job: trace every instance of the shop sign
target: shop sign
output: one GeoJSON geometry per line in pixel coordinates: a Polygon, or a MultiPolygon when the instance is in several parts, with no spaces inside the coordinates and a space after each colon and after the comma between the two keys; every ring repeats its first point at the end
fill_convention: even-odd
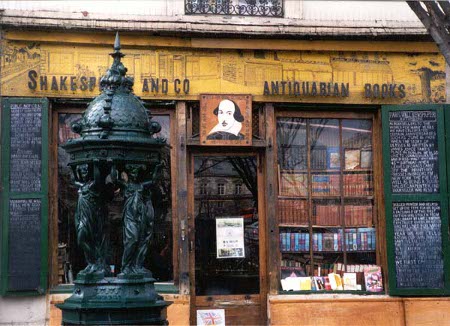
{"type": "Polygon", "coordinates": [[[216,232],[217,254],[217,258],[245,258],[244,237],[244,223],[242,217],[226,217],[224,218],[216,218],[216,232]]]}
{"type": "MultiPolygon", "coordinates": [[[[64,75],[56,76],[39,75],[36,70],[30,70],[28,73],[28,89],[32,90],[49,91],[75,91],[79,90],[93,92],[97,86],[100,88],[100,78],[93,76],[80,76],[82,77],[64,75]]],[[[190,79],[174,79],[172,82],[165,78],[144,78],[142,82],[142,93],[166,94],[171,93],[189,95],[190,87],[190,79]]]]}
{"type": "Polygon", "coordinates": [[[201,95],[200,106],[200,141],[202,145],[217,145],[240,146],[250,146],[252,142],[252,125],[251,121],[252,117],[252,108],[251,106],[252,100],[250,95],[201,95]]]}
{"type": "MultiPolygon", "coordinates": [[[[280,95],[287,96],[317,97],[315,96],[326,97],[350,97],[350,88],[349,83],[316,82],[314,81],[264,81],[263,95],[267,96],[280,95]]],[[[386,83],[382,84],[376,84],[365,83],[363,89],[365,98],[384,99],[393,98],[398,98],[402,99],[406,96],[404,84],[390,84],[386,83]]]]}

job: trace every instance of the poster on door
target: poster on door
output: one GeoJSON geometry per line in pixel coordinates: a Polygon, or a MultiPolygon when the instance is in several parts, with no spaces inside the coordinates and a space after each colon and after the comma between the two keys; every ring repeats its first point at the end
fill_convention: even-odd
{"type": "Polygon", "coordinates": [[[225,326],[225,314],[224,309],[212,309],[208,310],[197,310],[197,326],[212,325],[216,325],[225,326]]]}
{"type": "Polygon", "coordinates": [[[222,217],[216,219],[216,232],[217,254],[217,259],[230,258],[245,258],[244,239],[244,222],[242,217],[222,217]]]}

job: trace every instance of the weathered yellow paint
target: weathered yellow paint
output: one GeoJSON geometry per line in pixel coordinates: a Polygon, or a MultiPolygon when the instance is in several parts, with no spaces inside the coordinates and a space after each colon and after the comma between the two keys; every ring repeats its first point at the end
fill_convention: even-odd
{"type": "MultiPolygon", "coordinates": [[[[150,36],[145,36],[130,33],[126,34],[121,34],[121,45],[133,47],[139,46],[150,47],[173,47],[215,49],[267,50],[324,51],[354,51],[420,53],[439,53],[439,49],[434,42],[415,42],[393,41],[341,41],[323,40],[319,41],[309,40],[247,39],[201,38],[185,38],[150,36]]],[[[5,32],[5,38],[12,41],[21,41],[45,43],[51,42],[61,44],[65,43],[70,44],[90,44],[105,45],[109,46],[114,38],[114,33],[83,33],[73,34],[61,32],[48,31],[19,31],[13,30],[5,32]]]]}
{"type": "MultiPolygon", "coordinates": [[[[137,46],[127,46],[127,37],[123,37],[123,52],[127,55],[123,60],[129,74],[135,78],[135,93],[143,98],[197,100],[199,94],[209,93],[218,94],[252,94],[255,101],[283,102],[368,104],[389,103],[394,104],[445,101],[445,61],[439,53],[418,53],[359,51],[293,51],[220,49],[220,41],[215,49],[201,49],[185,47],[150,47],[144,42],[137,46]],[[348,97],[325,96],[303,96],[285,95],[263,95],[264,81],[280,81],[319,82],[349,84],[350,93],[348,97]],[[364,96],[364,87],[365,83],[376,84],[404,84],[406,96],[402,98],[385,98],[369,99],[364,96]],[[151,92],[151,78],[159,80],[159,92],[151,92]],[[189,80],[189,94],[184,94],[182,86],[185,79],[189,80]],[[161,91],[162,79],[167,79],[168,90],[166,94],[161,91]],[[180,94],[176,94],[174,84],[179,79],[180,94]],[[143,90],[147,79],[149,91],[143,90]]],[[[1,72],[0,79],[2,96],[61,97],[79,98],[96,96],[99,92],[98,85],[91,90],[80,90],[82,77],[95,77],[96,83],[111,64],[111,59],[108,54],[112,49],[111,42],[96,42],[95,35],[77,35],[78,42],[73,44],[50,42],[2,40],[1,72]],[[34,91],[28,87],[30,69],[37,72],[37,86],[34,91]],[[40,88],[40,76],[47,76],[47,90],[40,88]],[[77,87],[73,92],[70,88],[71,79],[77,87]],[[61,78],[66,80],[65,84],[67,88],[61,87],[61,78]],[[52,90],[52,81],[56,82],[57,90],[52,90]]],[[[184,44],[180,39],[173,44],[184,44]]]]}

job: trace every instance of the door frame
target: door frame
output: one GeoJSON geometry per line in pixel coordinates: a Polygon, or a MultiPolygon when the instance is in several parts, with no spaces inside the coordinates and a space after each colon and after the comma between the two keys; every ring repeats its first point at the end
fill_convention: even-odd
{"type": "Polygon", "coordinates": [[[215,148],[193,148],[188,151],[188,193],[187,197],[188,201],[188,231],[189,253],[190,296],[190,325],[196,325],[196,308],[198,303],[207,304],[213,309],[225,309],[232,306],[245,306],[253,304],[259,304],[260,308],[260,317],[263,324],[267,324],[267,306],[268,284],[267,253],[268,240],[267,237],[267,223],[265,201],[266,190],[265,183],[265,156],[264,151],[259,151],[255,149],[235,148],[230,148],[225,151],[221,151],[215,148]],[[259,271],[260,289],[259,294],[245,295],[247,294],[231,295],[223,295],[201,296],[197,297],[195,293],[195,229],[194,198],[194,158],[200,156],[255,156],[257,163],[258,203],[259,239],[259,271]]]}

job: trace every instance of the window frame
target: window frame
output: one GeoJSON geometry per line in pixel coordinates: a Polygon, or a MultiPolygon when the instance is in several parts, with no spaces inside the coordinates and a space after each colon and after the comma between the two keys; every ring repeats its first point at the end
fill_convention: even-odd
{"type": "MultiPolygon", "coordinates": [[[[70,293],[73,289],[73,285],[69,284],[59,284],[58,281],[58,154],[58,148],[59,114],[81,114],[87,109],[88,101],[75,101],[69,100],[54,100],[50,102],[49,141],[49,175],[48,179],[49,191],[49,231],[48,276],[50,293],[70,293]]],[[[172,254],[173,276],[173,282],[162,282],[156,285],[161,293],[179,293],[179,288],[180,270],[178,262],[179,261],[178,252],[179,248],[178,229],[178,221],[175,196],[176,196],[176,156],[175,146],[170,146],[170,163],[172,207],[172,254]]],[[[171,142],[175,142],[176,132],[175,109],[160,107],[151,107],[151,115],[155,116],[168,115],[170,120],[170,138],[171,142]]]]}
{"type": "MultiPolygon", "coordinates": [[[[373,181],[374,192],[373,204],[374,214],[373,221],[376,232],[376,264],[382,268],[383,278],[383,292],[371,292],[354,290],[302,291],[283,291],[281,288],[281,278],[280,265],[282,254],[279,242],[280,227],[279,216],[275,214],[274,218],[276,227],[276,241],[271,242],[276,245],[275,249],[276,264],[273,264],[274,272],[277,276],[277,287],[273,289],[276,293],[283,294],[308,294],[347,293],[363,295],[378,295],[387,293],[388,287],[387,273],[388,269],[386,253],[386,247],[385,224],[383,195],[382,169],[381,142],[381,111],[379,106],[358,106],[356,111],[354,107],[345,105],[339,106],[314,106],[312,111],[312,106],[306,106],[302,107],[297,105],[284,105],[280,104],[275,107],[272,135],[274,144],[273,157],[274,169],[278,170],[278,152],[277,131],[276,127],[278,118],[293,118],[316,119],[320,118],[335,119],[369,119],[372,121],[373,181]]],[[[278,179],[275,177],[274,206],[277,203],[279,194],[278,179]]]]}

